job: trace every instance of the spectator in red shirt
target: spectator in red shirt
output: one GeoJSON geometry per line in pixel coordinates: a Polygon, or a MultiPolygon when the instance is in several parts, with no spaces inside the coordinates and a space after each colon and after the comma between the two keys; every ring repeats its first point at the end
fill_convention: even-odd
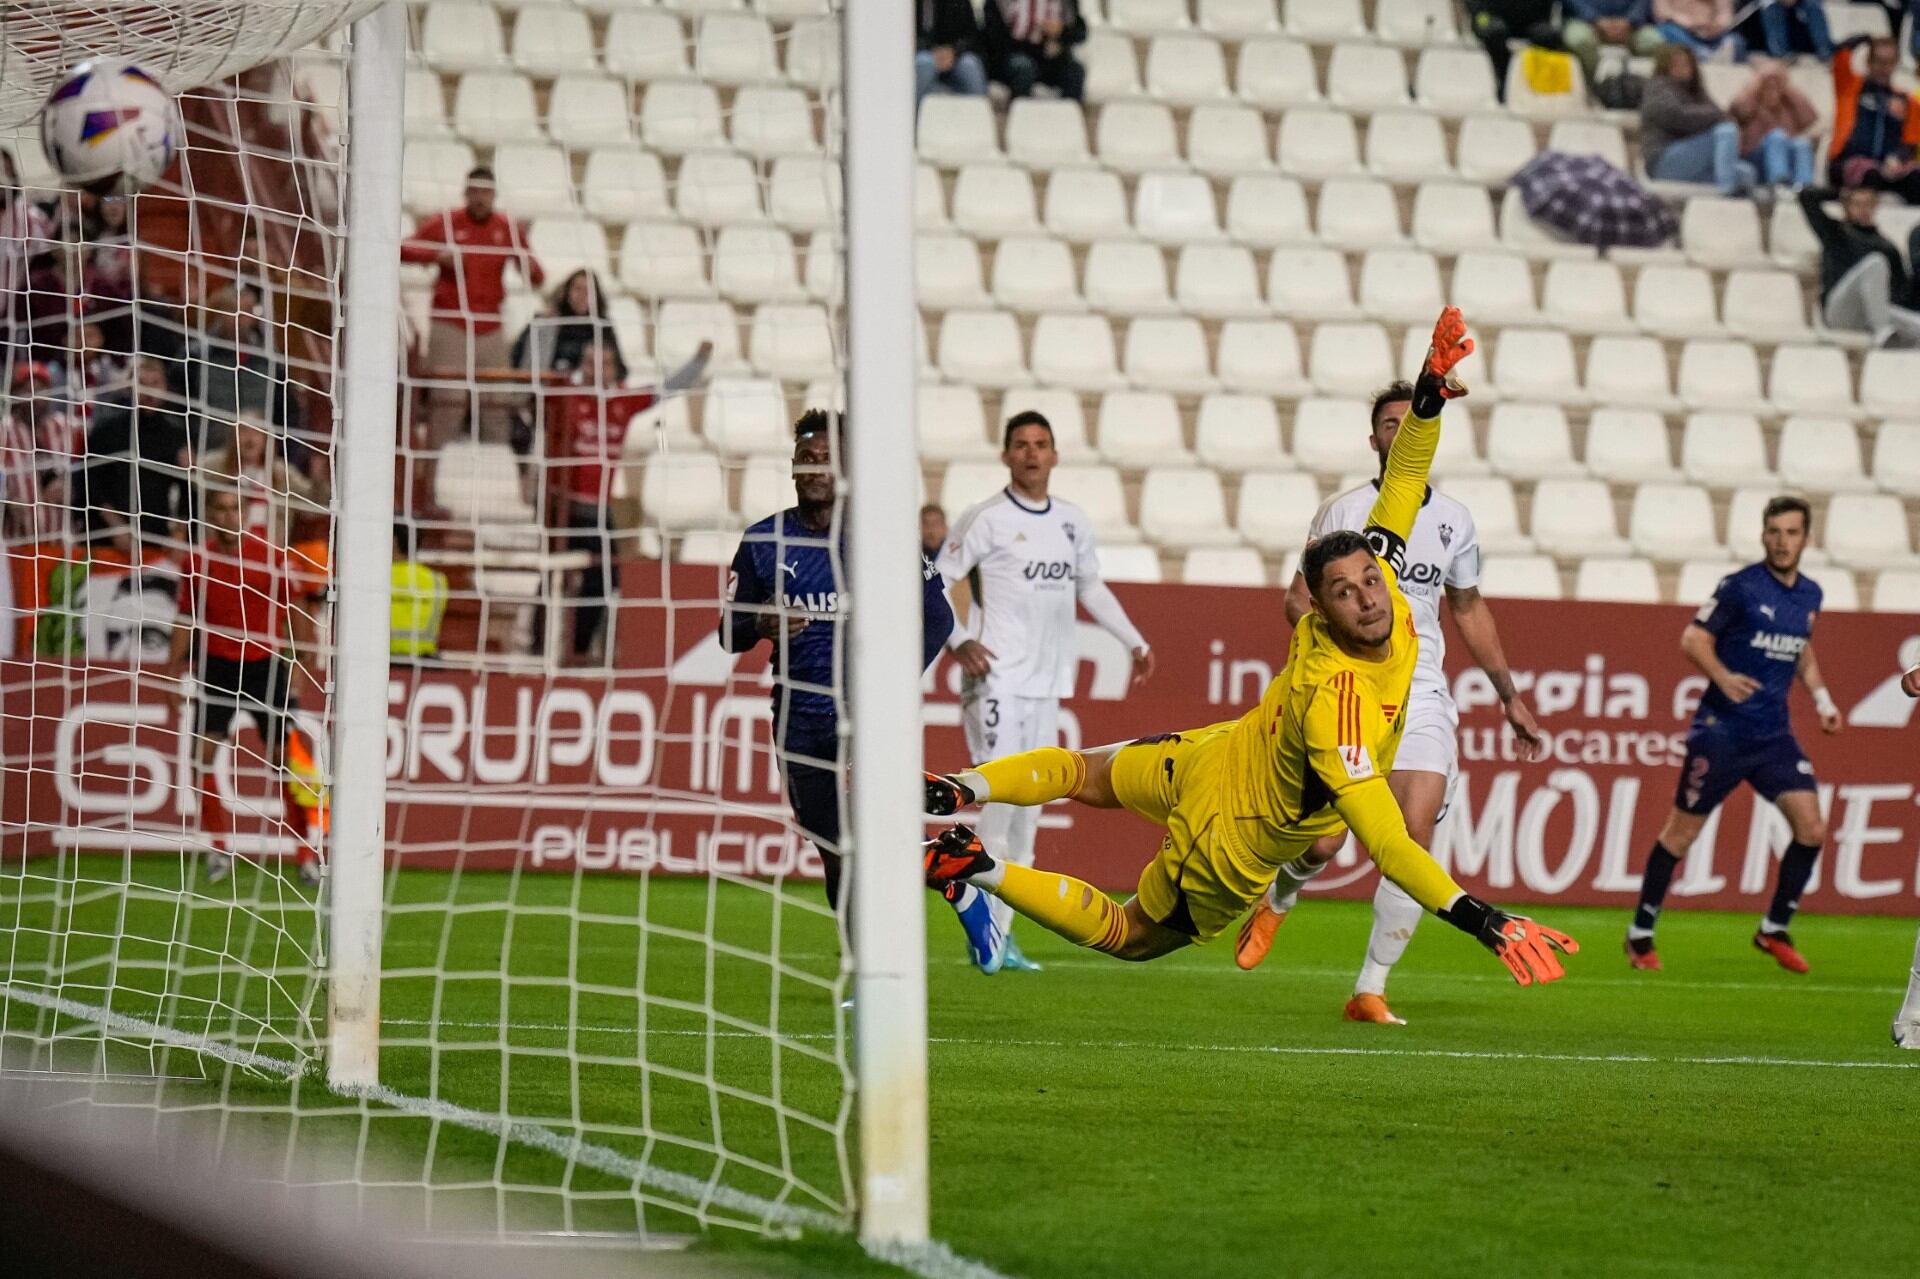
{"type": "MultiPolygon", "coordinates": [[[[218,487],[204,492],[201,511],[210,536],[189,553],[182,577],[179,613],[170,653],[176,667],[185,667],[198,636],[196,742],[201,833],[209,845],[202,868],[209,883],[224,879],[232,869],[232,820],[220,797],[213,766],[220,746],[227,740],[235,714],[245,709],[258,725],[266,747],[266,764],[279,778],[285,818],[296,838],[298,876],[310,886],[320,883],[320,867],[293,776],[286,767],[293,663],[289,610],[292,588],[286,555],[279,546],[246,528],[238,490],[218,487]]],[[[190,699],[193,686],[182,680],[182,701],[190,699]]]]}
{"type": "Polygon", "coordinates": [[[494,174],[483,165],[468,173],[463,207],[434,214],[422,220],[400,249],[403,262],[438,265],[425,361],[430,378],[468,381],[468,387],[448,387],[432,392],[429,418],[430,444],[435,450],[457,435],[469,411],[476,420],[478,439],[507,444],[511,431],[508,399],[502,394],[480,395],[477,406],[469,410],[473,371],[511,368],[508,338],[502,329],[501,306],[505,296],[504,274],[509,263],[516,265],[529,284],[538,287],[546,275],[530,251],[527,226],[496,212],[494,174]]]}
{"type": "Polygon", "coordinates": [[[619,578],[612,547],[612,530],[608,509],[613,477],[634,419],[666,397],[701,384],[714,347],[704,341],[691,358],[656,387],[622,390],[625,369],[617,348],[610,343],[595,342],[573,381],[581,390],[554,397],[561,439],[549,438],[549,451],[560,455],[554,464],[564,469],[567,500],[564,515],[572,549],[589,552],[595,559],[579,576],[572,648],[575,659],[587,659],[606,615],[608,598],[618,590],[619,578]]]}

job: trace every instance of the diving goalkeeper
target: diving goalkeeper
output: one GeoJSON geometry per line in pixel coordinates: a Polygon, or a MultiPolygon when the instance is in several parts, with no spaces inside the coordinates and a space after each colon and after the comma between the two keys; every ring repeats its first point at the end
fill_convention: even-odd
{"type": "Polygon", "coordinates": [[[1474,348],[1457,307],[1441,315],[1405,420],[1399,429],[1365,533],[1333,531],[1307,546],[1301,566],[1313,603],[1293,633],[1289,661],[1256,706],[1237,721],[1081,752],[1047,746],[987,762],[949,777],[928,776],[927,810],[941,816],[978,801],[1032,806],[1067,797],[1100,808],[1124,807],[1167,828],[1159,853],[1141,874],[1136,896],[1123,907],[1081,880],[990,858],[970,828],[954,825],[926,846],[924,868],[930,889],[970,882],[1074,943],[1130,961],[1150,960],[1219,935],[1265,892],[1277,869],[1321,838],[1351,828],[1384,874],[1427,909],[1492,949],[1522,986],[1564,976],[1557,952],[1575,953],[1573,938],[1468,896],[1409,834],[1387,783],[1403,730],[1419,638],[1396,574],[1426,488],[1444,401],[1466,393],[1451,371],[1474,348]]]}

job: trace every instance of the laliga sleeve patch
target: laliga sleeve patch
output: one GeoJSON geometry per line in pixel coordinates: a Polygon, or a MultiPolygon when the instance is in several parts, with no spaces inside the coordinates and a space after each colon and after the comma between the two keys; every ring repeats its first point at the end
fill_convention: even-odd
{"type": "Polygon", "coordinates": [[[1375,772],[1368,750],[1364,745],[1341,745],[1338,750],[1347,775],[1350,780],[1360,780],[1373,777],[1375,772]]]}

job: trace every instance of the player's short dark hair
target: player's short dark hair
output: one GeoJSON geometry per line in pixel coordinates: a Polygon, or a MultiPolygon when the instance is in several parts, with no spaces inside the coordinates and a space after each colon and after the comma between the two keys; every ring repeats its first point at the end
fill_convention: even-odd
{"type": "Polygon", "coordinates": [[[845,415],[841,412],[815,408],[803,412],[793,425],[796,444],[810,437],[832,433],[839,444],[845,445],[845,415]]]}
{"type": "Polygon", "coordinates": [[[940,514],[944,519],[944,509],[938,502],[927,502],[921,507],[919,513],[922,518],[930,514],[940,514]]]}
{"type": "Polygon", "coordinates": [[[1806,499],[1793,495],[1780,495],[1769,500],[1763,511],[1763,527],[1776,516],[1794,512],[1801,513],[1804,531],[1811,531],[1811,505],[1806,499]]]}
{"type": "Polygon", "coordinates": [[[393,524],[393,541],[395,554],[399,558],[409,560],[413,558],[415,542],[413,526],[408,521],[400,520],[393,524]]]}
{"type": "Polygon", "coordinates": [[[1412,382],[1402,379],[1394,381],[1379,390],[1374,394],[1369,415],[1370,426],[1378,416],[1381,408],[1386,404],[1398,401],[1412,401],[1414,394],[1414,388],[1412,382]]]}
{"type": "Polygon", "coordinates": [[[1018,429],[1029,426],[1037,426],[1046,429],[1050,445],[1055,441],[1054,432],[1050,422],[1043,414],[1035,410],[1025,410],[1010,417],[1005,426],[1003,437],[1003,451],[1010,447],[1014,434],[1018,429]]]}
{"type": "Polygon", "coordinates": [[[480,181],[491,183],[495,182],[495,174],[491,167],[484,165],[478,165],[468,171],[465,178],[466,183],[472,183],[480,181]]]}
{"type": "Polygon", "coordinates": [[[1330,563],[1360,552],[1372,554],[1372,547],[1360,532],[1349,530],[1336,530],[1314,540],[1305,548],[1301,561],[1300,570],[1311,593],[1317,596],[1327,567],[1330,563]]]}

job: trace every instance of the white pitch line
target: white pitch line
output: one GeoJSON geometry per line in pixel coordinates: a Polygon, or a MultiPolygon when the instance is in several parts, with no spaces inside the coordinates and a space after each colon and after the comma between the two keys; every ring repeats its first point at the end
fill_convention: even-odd
{"type": "Polygon", "coordinates": [[[104,1007],[72,1000],[0,981],[0,999],[10,999],[97,1024],[108,1029],[151,1038],[163,1043],[207,1055],[236,1066],[288,1079],[304,1074],[305,1063],[270,1056],[173,1029],[104,1007]]]}

